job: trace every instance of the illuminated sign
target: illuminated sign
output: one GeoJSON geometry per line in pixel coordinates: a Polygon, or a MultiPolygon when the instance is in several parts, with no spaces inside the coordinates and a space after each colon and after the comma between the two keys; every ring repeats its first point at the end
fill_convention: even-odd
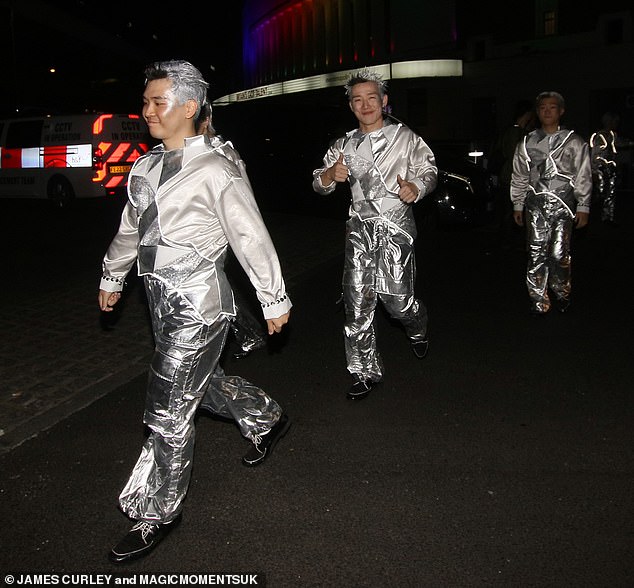
{"type": "Polygon", "coordinates": [[[286,81],[242,91],[224,96],[214,101],[213,105],[220,106],[240,102],[279,95],[340,86],[344,85],[351,75],[363,69],[367,69],[380,75],[384,80],[429,77],[462,77],[462,60],[440,59],[438,60],[425,60],[401,62],[346,70],[286,81]]]}

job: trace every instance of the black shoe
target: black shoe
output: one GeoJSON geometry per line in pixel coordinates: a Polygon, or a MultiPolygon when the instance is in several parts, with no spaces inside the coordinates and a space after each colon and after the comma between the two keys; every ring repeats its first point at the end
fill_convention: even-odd
{"type": "Polygon", "coordinates": [[[233,359],[241,359],[246,357],[254,351],[265,348],[267,344],[265,340],[261,340],[256,343],[250,347],[246,348],[241,348],[233,354],[233,359]]]}
{"type": "Polygon", "coordinates": [[[429,345],[429,341],[426,336],[423,340],[419,341],[412,342],[411,345],[413,352],[418,359],[424,359],[428,353],[429,345]]]}
{"type": "Polygon", "coordinates": [[[353,376],[353,383],[348,392],[347,395],[348,399],[358,400],[366,397],[374,386],[374,382],[368,379],[366,380],[355,374],[353,376]]]}
{"type": "Polygon", "coordinates": [[[287,415],[283,413],[277,423],[273,426],[271,430],[265,434],[261,435],[257,435],[252,447],[242,459],[244,465],[251,467],[261,464],[270,454],[277,443],[287,432],[291,424],[287,415]]]}
{"type": "Polygon", "coordinates": [[[135,524],[127,534],[110,552],[109,557],[111,563],[120,564],[144,557],[150,553],[166,535],[180,523],[182,517],[180,515],[169,524],[150,523],[141,520],[135,524]]]}
{"type": "Polygon", "coordinates": [[[548,312],[541,309],[537,306],[535,305],[531,305],[529,311],[530,316],[534,318],[538,318],[545,317],[547,313],[548,312]]]}
{"type": "Polygon", "coordinates": [[[560,298],[556,300],[556,304],[558,312],[563,313],[567,312],[569,310],[571,302],[570,298],[560,298]]]}

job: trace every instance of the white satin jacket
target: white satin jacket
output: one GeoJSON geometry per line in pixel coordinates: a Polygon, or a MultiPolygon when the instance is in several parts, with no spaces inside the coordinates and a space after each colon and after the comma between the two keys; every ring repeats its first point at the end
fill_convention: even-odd
{"type": "Polygon", "coordinates": [[[233,296],[224,271],[224,261],[229,244],[255,289],[266,319],[276,318],[288,312],[292,305],[286,291],[277,254],[261,215],[248,180],[241,169],[202,135],[186,139],[184,148],[170,151],[159,145],[136,161],[130,173],[128,187],[128,201],[122,214],[119,230],[109,247],[103,262],[103,273],[100,288],[107,291],[122,291],[125,278],[136,260],[139,275],[154,276],[182,293],[196,309],[203,321],[211,323],[221,315],[235,315],[233,296]]]}

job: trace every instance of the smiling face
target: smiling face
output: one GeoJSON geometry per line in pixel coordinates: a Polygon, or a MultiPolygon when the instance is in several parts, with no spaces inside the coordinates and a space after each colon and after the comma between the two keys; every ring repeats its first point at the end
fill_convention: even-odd
{"type": "Polygon", "coordinates": [[[378,83],[370,81],[356,84],[351,88],[349,105],[352,111],[355,115],[359,122],[359,128],[364,133],[379,129],[383,126],[383,109],[387,104],[387,95],[381,96],[378,83]]]}
{"type": "Polygon", "coordinates": [[[172,82],[167,77],[148,81],[143,96],[143,105],[142,114],[147,124],[151,136],[162,141],[168,150],[183,147],[185,138],[195,135],[194,121],[197,105],[194,100],[188,100],[183,104],[179,104],[172,89],[172,82]]]}

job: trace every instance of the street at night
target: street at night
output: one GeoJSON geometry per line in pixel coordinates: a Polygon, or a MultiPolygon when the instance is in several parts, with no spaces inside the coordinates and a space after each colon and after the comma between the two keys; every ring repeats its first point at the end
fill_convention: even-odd
{"type": "MultiPolygon", "coordinates": [[[[348,401],[339,299],[342,258],[343,219],[264,213],[287,275],[294,306],[287,333],[241,361],[227,356],[224,369],[258,383],[284,406],[294,423],[266,464],[249,471],[239,461],[248,444],[233,424],[199,415],[195,465],[182,523],[152,555],[123,569],[111,566],[106,557],[111,544],[128,526],[115,501],[140,448],[147,364],[153,348],[140,284],[133,285],[117,319],[104,322],[95,302],[102,254],[116,228],[119,203],[83,201],[69,213],[52,209],[38,201],[4,201],[2,219],[8,278],[2,291],[3,377],[13,393],[2,400],[3,453],[0,457],[0,486],[5,524],[0,532],[4,573],[264,573],[269,586],[424,586],[522,585],[527,586],[628,586],[632,579],[632,445],[634,433],[629,366],[632,317],[626,298],[632,280],[625,270],[633,253],[632,227],[610,228],[595,222],[574,237],[574,303],[569,313],[534,319],[528,315],[524,282],[524,251],[497,251],[491,229],[444,230],[420,224],[417,289],[429,308],[431,349],[426,360],[415,359],[402,332],[378,312],[378,336],[386,367],[385,380],[362,402],[348,401]]],[[[631,193],[620,193],[621,203],[631,203],[631,193]]]]}

